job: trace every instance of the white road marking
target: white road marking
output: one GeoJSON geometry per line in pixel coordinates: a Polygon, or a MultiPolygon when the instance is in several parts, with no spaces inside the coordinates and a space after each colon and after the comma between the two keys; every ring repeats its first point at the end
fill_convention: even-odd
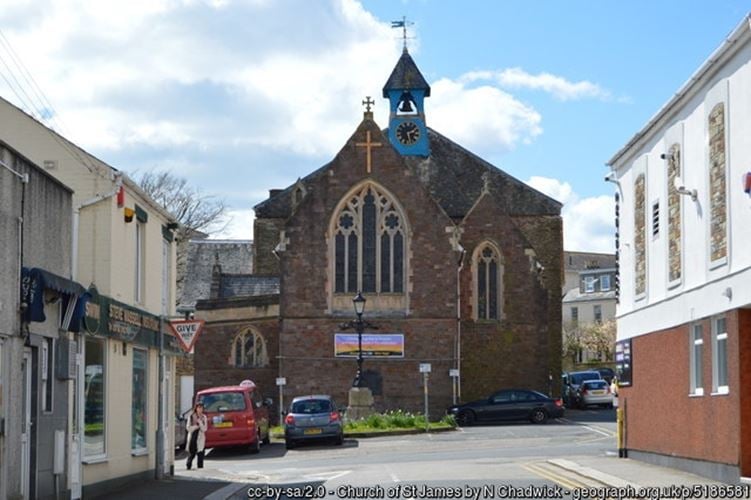
{"type": "Polygon", "coordinates": [[[347,470],[343,471],[324,472],[304,475],[303,477],[307,479],[315,480],[317,479],[326,481],[330,481],[349,474],[352,470],[347,470]]]}

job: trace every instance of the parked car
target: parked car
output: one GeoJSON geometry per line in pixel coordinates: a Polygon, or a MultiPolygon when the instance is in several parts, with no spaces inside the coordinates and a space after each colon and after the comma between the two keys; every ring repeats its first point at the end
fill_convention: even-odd
{"type": "Polygon", "coordinates": [[[341,415],[332,397],[327,395],[307,395],[293,398],[284,421],[285,437],[285,442],[287,449],[292,449],[298,442],[311,440],[332,439],[338,445],[343,444],[343,425],[341,415]]]}
{"type": "Polygon", "coordinates": [[[259,453],[261,444],[268,444],[270,440],[269,431],[269,408],[273,403],[270,399],[262,400],[261,395],[252,381],[243,381],[240,385],[219,387],[207,389],[198,392],[195,398],[195,402],[203,403],[204,411],[208,418],[205,447],[209,448],[247,446],[251,453],[259,453]]]}
{"type": "Polygon", "coordinates": [[[597,405],[612,408],[613,404],[613,395],[611,391],[610,386],[606,380],[590,380],[582,382],[577,392],[577,400],[580,407],[585,408],[591,405],[597,405]]]}
{"type": "Polygon", "coordinates": [[[593,371],[598,371],[596,372],[600,373],[602,379],[606,381],[609,385],[610,384],[615,376],[615,373],[613,369],[608,367],[600,367],[602,368],[597,368],[593,371]]]}
{"type": "Polygon", "coordinates": [[[181,415],[177,412],[175,416],[174,431],[174,444],[175,448],[181,450],[185,449],[187,441],[187,423],[185,414],[181,415]]]}
{"type": "Polygon", "coordinates": [[[540,424],[546,422],[548,418],[555,418],[562,417],[564,412],[562,399],[553,399],[541,393],[532,390],[522,389],[510,389],[496,392],[487,398],[459,405],[450,406],[447,411],[451,415],[453,415],[460,426],[467,426],[477,422],[527,420],[540,424]]]}
{"type": "Polygon", "coordinates": [[[584,381],[591,380],[603,380],[599,372],[592,370],[586,371],[568,372],[563,374],[562,379],[563,383],[562,392],[563,401],[566,407],[573,407],[578,406],[578,391],[579,387],[584,381]]]}

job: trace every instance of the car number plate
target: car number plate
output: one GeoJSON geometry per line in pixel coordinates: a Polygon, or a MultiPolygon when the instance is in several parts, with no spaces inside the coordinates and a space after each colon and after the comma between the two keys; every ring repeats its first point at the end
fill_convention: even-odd
{"type": "Polygon", "coordinates": [[[312,428],[310,429],[305,429],[304,432],[305,435],[313,435],[320,434],[322,433],[322,429],[318,428],[312,428]]]}
{"type": "Polygon", "coordinates": [[[233,422],[229,421],[227,422],[221,422],[214,424],[214,427],[217,428],[224,428],[231,427],[233,426],[233,422]]]}
{"type": "Polygon", "coordinates": [[[605,391],[601,390],[594,390],[596,391],[592,391],[593,395],[601,395],[605,394],[605,391]]]}

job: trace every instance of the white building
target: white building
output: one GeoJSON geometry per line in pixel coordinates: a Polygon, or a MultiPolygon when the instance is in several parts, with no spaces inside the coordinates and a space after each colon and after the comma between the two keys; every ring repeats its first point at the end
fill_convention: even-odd
{"type": "Polygon", "coordinates": [[[751,16],[747,16],[653,118],[610,160],[611,180],[617,180],[620,199],[619,213],[620,301],[617,312],[619,361],[627,386],[621,392],[626,415],[626,446],[629,456],[678,467],[732,482],[751,475],[751,261],[751,117],[751,16]]]}

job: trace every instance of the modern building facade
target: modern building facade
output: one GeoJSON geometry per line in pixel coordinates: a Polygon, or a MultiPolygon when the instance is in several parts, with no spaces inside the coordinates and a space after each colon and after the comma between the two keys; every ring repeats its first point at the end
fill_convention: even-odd
{"type": "Polygon", "coordinates": [[[619,218],[620,294],[616,359],[623,373],[621,393],[626,419],[626,445],[629,456],[686,469],[730,482],[751,476],[751,286],[751,232],[749,226],[751,175],[748,162],[751,152],[751,94],[751,17],[746,16],[721,45],[639,132],[609,162],[620,196],[619,218]]]}
{"type": "Polygon", "coordinates": [[[560,373],[562,228],[559,203],[515,179],[427,126],[426,104],[431,90],[406,49],[383,89],[383,97],[389,99],[391,115],[385,132],[373,119],[370,98],[362,120],[332,161],[284,189],[271,191],[269,198],[255,207],[253,277],[222,276],[213,299],[199,302],[196,315],[207,320],[206,330],[196,346],[196,388],[237,381],[241,371],[257,381],[265,395],[275,391],[275,378],[285,379],[284,398],[311,393],[327,393],[344,402],[355,376],[357,333],[341,326],[355,316],[352,300],[359,290],[367,299],[364,317],[379,329],[366,328],[364,379],[374,396],[376,408],[423,411],[423,379],[419,365],[430,363],[430,400],[432,415],[442,414],[455,395],[464,400],[482,397],[502,386],[525,385],[548,393],[560,373]],[[276,277],[280,292],[270,296],[265,292],[276,277]]]}
{"type": "Polygon", "coordinates": [[[73,427],[67,442],[69,468],[66,488],[74,499],[85,493],[98,493],[132,479],[154,477],[155,470],[169,471],[173,460],[174,392],[174,354],[178,349],[164,322],[174,315],[175,291],[175,254],[173,230],[177,227],[175,219],[155,202],[124,174],[93,156],[6,101],[0,98],[0,138],[72,190],[72,205],[68,210],[70,217],[68,267],[65,274],[86,287],[88,295],[82,330],[75,343],[80,361],[76,375],[75,401],[71,401],[68,419],[73,427]]]}

